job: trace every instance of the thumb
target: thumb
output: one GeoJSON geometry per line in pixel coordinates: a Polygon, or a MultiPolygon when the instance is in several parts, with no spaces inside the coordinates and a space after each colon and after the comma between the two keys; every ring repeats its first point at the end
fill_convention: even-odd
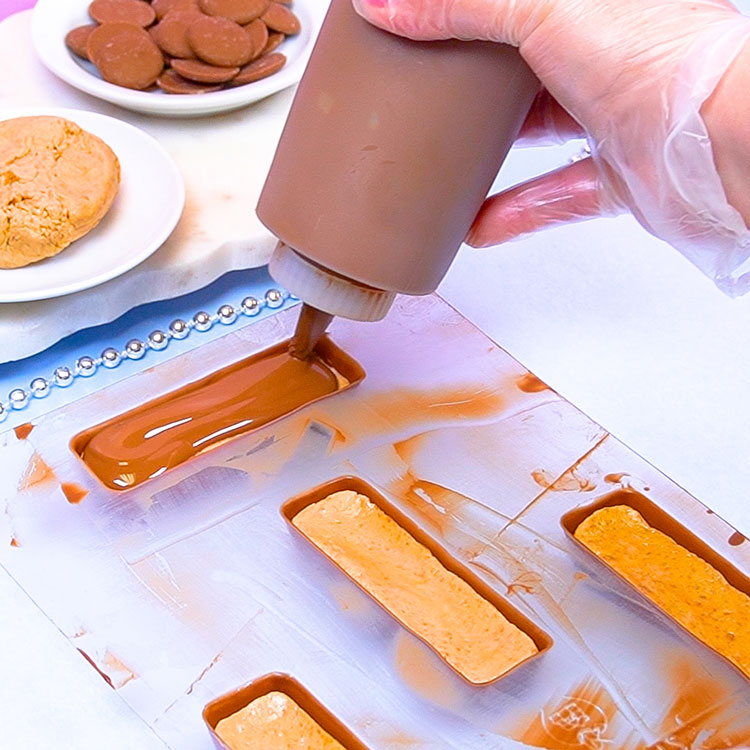
{"type": "Polygon", "coordinates": [[[613,204],[604,194],[602,183],[594,161],[589,157],[490,197],[485,201],[468,233],[466,242],[475,247],[485,247],[495,245],[542,228],[591,218],[612,213],[613,204]]]}
{"type": "Polygon", "coordinates": [[[368,21],[388,31],[417,40],[430,40],[454,38],[466,40],[479,39],[506,43],[518,46],[548,13],[552,0],[444,0],[353,0],[356,11],[368,21]]]}

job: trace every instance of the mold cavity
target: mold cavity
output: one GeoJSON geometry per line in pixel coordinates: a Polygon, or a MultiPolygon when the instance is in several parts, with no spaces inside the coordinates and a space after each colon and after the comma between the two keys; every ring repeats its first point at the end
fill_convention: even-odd
{"type": "Polygon", "coordinates": [[[574,510],[562,517],[562,525],[575,541],[637,590],[683,628],[732,663],[750,677],[750,580],[708,545],[643,495],[631,490],[621,490],[605,496],[592,505],[574,510]]]}
{"type": "Polygon", "coordinates": [[[360,740],[354,735],[305,688],[292,677],[282,674],[271,674],[260,678],[246,686],[222,696],[206,706],[203,716],[212,734],[231,750],[246,750],[250,748],[303,747],[309,750],[367,750],[360,740]]]}
{"type": "Polygon", "coordinates": [[[333,481],[285,504],[281,512],[295,528],[372,597],[402,625],[429,646],[458,674],[472,684],[483,685],[494,681],[547,648],[551,643],[548,637],[525,618],[506,601],[451,556],[373,488],[352,476],[333,481]]]}
{"type": "Polygon", "coordinates": [[[285,342],[223,369],[77,435],[70,444],[93,474],[109,489],[125,490],[157,477],[175,466],[228,440],[260,428],[320,399],[350,387],[363,379],[364,373],[360,366],[325,337],[307,359],[296,359],[289,354],[289,343],[285,342]]]}

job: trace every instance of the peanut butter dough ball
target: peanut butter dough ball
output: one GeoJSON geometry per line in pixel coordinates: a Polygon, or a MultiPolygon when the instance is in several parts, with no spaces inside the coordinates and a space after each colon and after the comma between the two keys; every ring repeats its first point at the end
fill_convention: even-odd
{"type": "Polygon", "coordinates": [[[50,116],[19,117],[0,122],[0,268],[17,268],[55,255],[95,227],[108,211],[117,193],[120,179],[120,167],[116,156],[106,143],[68,120],[50,116]]]}

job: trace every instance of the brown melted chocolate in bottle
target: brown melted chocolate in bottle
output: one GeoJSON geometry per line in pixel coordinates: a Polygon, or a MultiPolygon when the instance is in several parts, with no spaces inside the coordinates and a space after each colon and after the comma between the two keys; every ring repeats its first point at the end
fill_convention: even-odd
{"type": "MultiPolygon", "coordinates": [[[[414,42],[373,27],[356,14],[349,0],[333,0],[304,76],[300,84],[257,208],[258,217],[279,239],[309,261],[342,276],[377,289],[419,295],[433,292],[447,271],[524,120],[540,85],[514,47],[479,41],[414,42]]],[[[309,303],[304,292],[291,289],[309,303]]]]}

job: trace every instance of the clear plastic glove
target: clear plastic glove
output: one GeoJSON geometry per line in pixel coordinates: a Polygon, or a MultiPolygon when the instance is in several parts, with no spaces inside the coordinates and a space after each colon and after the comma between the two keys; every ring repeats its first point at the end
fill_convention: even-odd
{"type": "Polygon", "coordinates": [[[630,210],[647,230],[672,244],[731,296],[750,290],[750,167],[750,133],[742,106],[750,79],[750,20],[723,0],[354,0],[358,12],[375,25],[414,39],[485,39],[515,45],[544,85],[521,135],[527,139],[588,136],[593,156],[487,199],[466,240],[477,247],[495,244],[544,226],[630,210]]]}

